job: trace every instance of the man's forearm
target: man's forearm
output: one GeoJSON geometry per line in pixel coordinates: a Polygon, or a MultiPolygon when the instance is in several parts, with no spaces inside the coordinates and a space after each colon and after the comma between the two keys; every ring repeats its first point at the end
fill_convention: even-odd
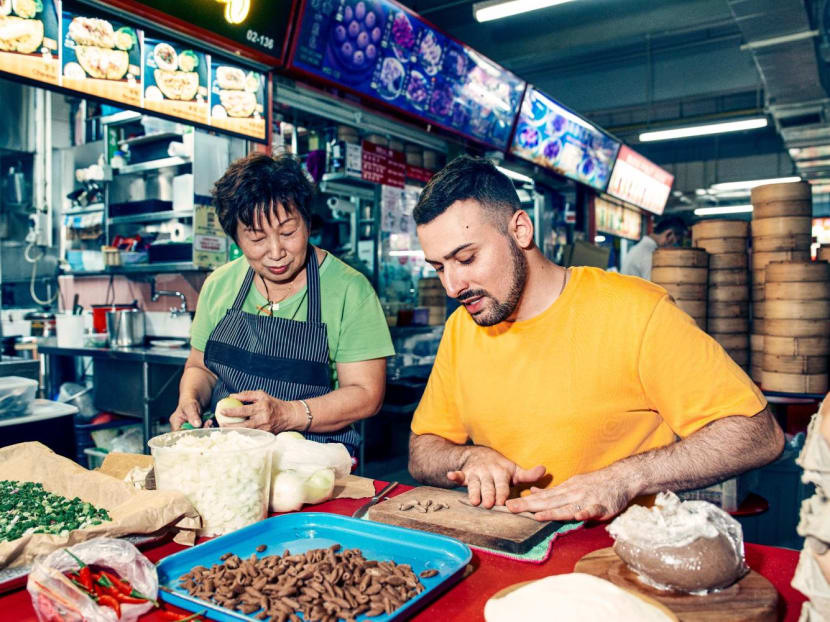
{"type": "Polygon", "coordinates": [[[458,445],[436,435],[428,434],[417,435],[413,433],[410,437],[409,452],[409,471],[413,478],[426,484],[444,487],[450,487],[459,485],[447,478],[447,472],[460,470],[471,448],[466,445],[458,445]]]}
{"type": "Polygon", "coordinates": [[[784,441],[783,433],[769,411],[765,410],[753,417],[732,416],[713,422],[683,440],[668,446],[624,459],[608,467],[623,481],[628,481],[632,487],[632,496],[657,493],[666,490],[686,490],[704,487],[766,464],[775,459],[782,452],[784,441]]]}

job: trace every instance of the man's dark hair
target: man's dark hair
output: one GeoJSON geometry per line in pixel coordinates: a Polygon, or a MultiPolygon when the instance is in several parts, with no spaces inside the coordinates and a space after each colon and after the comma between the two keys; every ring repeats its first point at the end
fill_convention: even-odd
{"type": "Polygon", "coordinates": [[[661,234],[671,229],[678,238],[682,238],[687,228],[684,220],[677,216],[667,216],[659,219],[654,228],[654,233],[661,234]]]}
{"type": "Polygon", "coordinates": [[[508,211],[512,214],[520,208],[520,202],[512,181],[502,173],[487,159],[463,155],[456,158],[432,178],[422,192],[413,214],[417,226],[428,223],[443,213],[455,202],[470,199],[474,200],[490,211],[502,214],[508,211]]]}
{"type": "Polygon", "coordinates": [[[212,196],[220,224],[227,235],[236,241],[238,221],[251,228],[261,216],[270,220],[273,209],[280,203],[289,214],[298,213],[310,228],[311,207],[315,196],[315,187],[306,176],[299,162],[289,154],[273,157],[259,153],[254,153],[233,162],[213,187],[212,196]]]}

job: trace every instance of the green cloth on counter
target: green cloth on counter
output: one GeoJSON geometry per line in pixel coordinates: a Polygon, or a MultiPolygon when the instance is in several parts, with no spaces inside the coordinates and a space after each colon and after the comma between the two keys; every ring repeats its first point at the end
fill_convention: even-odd
{"type": "MultiPolygon", "coordinates": [[[[330,355],[330,365],[333,387],[337,386],[336,364],[362,361],[395,355],[393,345],[383,310],[372,286],[364,276],[328,252],[319,269],[320,276],[322,320],[326,324],[330,355]]],[[[243,256],[220,267],[207,278],[200,293],[196,312],[191,329],[191,346],[203,352],[211,333],[232,306],[250,265],[243,256]]],[[[308,305],[307,288],[303,287],[297,293],[282,301],[274,316],[306,322],[308,305]]],[[[269,301],[252,285],[243,304],[243,311],[256,315],[260,307],[269,301]]]]}
{"type": "Polygon", "coordinates": [[[476,545],[469,545],[474,548],[490,554],[515,560],[533,563],[542,563],[549,558],[553,548],[553,545],[556,539],[572,531],[578,530],[584,525],[584,521],[579,522],[571,522],[563,524],[560,528],[538,543],[528,551],[526,553],[520,554],[487,548],[476,545]]]}

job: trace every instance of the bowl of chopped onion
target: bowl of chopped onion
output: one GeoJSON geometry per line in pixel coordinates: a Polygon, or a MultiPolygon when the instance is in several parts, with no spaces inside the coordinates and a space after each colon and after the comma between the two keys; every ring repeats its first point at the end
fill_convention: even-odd
{"type": "Polygon", "coordinates": [[[148,442],[154,460],[156,484],[159,490],[176,490],[186,495],[202,517],[201,536],[214,536],[231,532],[267,517],[270,490],[272,452],[275,436],[269,432],[243,428],[230,429],[216,428],[177,431],[155,437],[148,442]]]}

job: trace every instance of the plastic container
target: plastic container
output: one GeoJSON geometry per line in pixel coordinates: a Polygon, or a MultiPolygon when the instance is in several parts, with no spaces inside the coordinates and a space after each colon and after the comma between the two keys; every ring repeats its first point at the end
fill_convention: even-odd
{"type": "Polygon", "coordinates": [[[264,519],[267,515],[270,493],[272,452],[275,438],[273,434],[259,430],[210,428],[174,432],[155,437],[148,442],[155,464],[156,483],[159,490],[176,490],[186,495],[202,516],[203,525],[199,535],[210,536],[225,534],[264,519]]]}
{"type": "Polygon", "coordinates": [[[58,314],[56,318],[57,346],[61,348],[80,348],[84,346],[84,317],[81,315],[65,314],[58,314]]]}
{"type": "Polygon", "coordinates": [[[8,376],[4,377],[0,377],[0,418],[20,417],[26,414],[35,398],[38,386],[38,382],[32,379],[16,376],[8,376]]]}

